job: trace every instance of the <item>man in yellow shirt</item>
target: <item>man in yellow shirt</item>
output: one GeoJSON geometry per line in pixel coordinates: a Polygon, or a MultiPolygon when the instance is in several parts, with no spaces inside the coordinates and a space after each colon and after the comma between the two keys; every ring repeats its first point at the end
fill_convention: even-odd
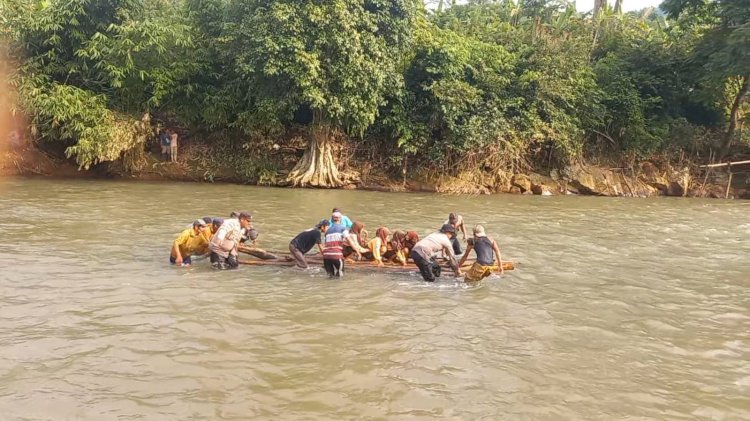
{"type": "Polygon", "coordinates": [[[196,254],[205,254],[208,250],[208,242],[206,238],[203,234],[207,224],[204,220],[200,219],[193,222],[192,227],[184,230],[173,243],[170,256],[170,263],[183,266],[187,266],[191,265],[191,255],[196,254]]]}

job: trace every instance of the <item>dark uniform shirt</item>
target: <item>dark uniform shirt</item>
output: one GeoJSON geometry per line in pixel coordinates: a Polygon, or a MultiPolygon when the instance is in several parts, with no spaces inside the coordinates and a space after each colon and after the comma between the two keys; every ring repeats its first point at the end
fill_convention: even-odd
{"type": "Polygon", "coordinates": [[[296,236],[291,242],[292,245],[303,253],[309,252],[315,245],[321,243],[321,232],[317,229],[314,228],[304,231],[296,236]]]}
{"type": "Polygon", "coordinates": [[[477,256],[477,262],[482,265],[488,266],[494,264],[494,251],[492,245],[492,241],[487,237],[479,237],[473,241],[474,245],[474,249],[477,256]]]}

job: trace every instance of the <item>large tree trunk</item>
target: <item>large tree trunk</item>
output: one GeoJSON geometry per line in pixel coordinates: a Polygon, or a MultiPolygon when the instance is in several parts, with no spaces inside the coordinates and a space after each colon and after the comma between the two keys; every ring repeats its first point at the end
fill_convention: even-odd
{"type": "Polygon", "coordinates": [[[733,104],[730,113],[729,126],[725,135],[725,139],[724,143],[722,156],[728,154],[738,123],[740,110],[745,97],[750,90],[750,75],[745,75],[742,79],[742,84],[733,104]]]}
{"type": "Polygon", "coordinates": [[[287,180],[292,186],[303,187],[314,187],[333,188],[340,187],[345,184],[341,179],[338,169],[333,158],[331,140],[333,130],[331,124],[323,120],[321,112],[316,110],[314,113],[309,145],[302,158],[289,174],[287,180]]]}
{"type": "Polygon", "coordinates": [[[619,15],[623,14],[622,13],[622,0],[615,0],[614,7],[614,12],[619,15]]]}
{"type": "Polygon", "coordinates": [[[601,10],[604,4],[605,4],[605,0],[594,0],[593,17],[596,18],[601,10]]]}

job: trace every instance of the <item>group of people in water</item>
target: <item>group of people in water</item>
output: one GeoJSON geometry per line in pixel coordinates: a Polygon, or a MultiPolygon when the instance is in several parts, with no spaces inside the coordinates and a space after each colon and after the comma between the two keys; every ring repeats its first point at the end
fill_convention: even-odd
{"type": "MultiPolygon", "coordinates": [[[[467,239],[463,218],[452,212],[439,230],[421,239],[416,231],[396,230],[392,232],[386,227],[378,227],[371,239],[362,222],[354,222],[337,208],[333,208],[330,218],[321,220],[313,227],[298,234],[289,242],[289,251],[297,267],[305,269],[309,267],[306,256],[316,245],[323,258],[323,266],[330,278],[343,276],[346,261],[365,260],[371,261],[377,266],[383,266],[387,263],[406,266],[410,259],[418,268],[425,281],[432,282],[441,275],[440,259],[447,260],[456,277],[465,276],[465,281],[474,282],[479,281],[496,270],[503,274],[503,263],[498,244],[486,235],[484,227],[477,225],[472,230],[472,238],[467,239]],[[465,273],[461,269],[473,249],[476,255],[476,261],[465,273]],[[461,244],[457,236],[460,231],[468,246],[462,256],[461,244]]],[[[248,212],[233,212],[228,219],[207,217],[194,221],[191,227],[183,231],[173,243],[169,259],[172,264],[188,266],[192,263],[192,255],[209,255],[212,266],[218,269],[231,269],[239,267],[238,250],[241,243],[255,243],[258,235],[252,224],[252,215],[248,212]]]]}

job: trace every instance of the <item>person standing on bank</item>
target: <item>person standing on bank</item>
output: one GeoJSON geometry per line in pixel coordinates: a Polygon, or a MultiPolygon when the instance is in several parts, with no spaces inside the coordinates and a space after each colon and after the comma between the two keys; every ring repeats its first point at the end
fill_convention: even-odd
{"type": "Polygon", "coordinates": [[[465,281],[470,282],[477,282],[491,274],[495,266],[495,256],[497,259],[497,266],[500,271],[500,275],[504,275],[503,263],[498,245],[494,240],[486,236],[484,226],[478,225],[473,228],[473,238],[469,239],[467,248],[459,263],[459,267],[463,265],[467,259],[473,248],[477,257],[476,261],[466,273],[465,281]]]}
{"type": "Polygon", "coordinates": [[[159,141],[161,150],[161,156],[163,161],[169,160],[170,154],[170,137],[167,129],[160,129],[159,137],[159,141]]]}
{"type": "Polygon", "coordinates": [[[449,224],[444,224],[438,232],[433,233],[416,243],[410,254],[410,256],[419,269],[424,280],[428,282],[434,282],[436,277],[441,276],[441,268],[435,261],[435,255],[442,251],[448,259],[456,277],[460,277],[462,273],[452,249],[451,239],[455,237],[455,228],[449,224]]]}
{"type": "Polygon", "coordinates": [[[170,130],[171,134],[170,135],[170,153],[171,161],[173,162],[177,162],[178,137],[177,133],[173,130],[170,130]]]}
{"type": "Polygon", "coordinates": [[[219,269],[234,269],[238,267],[237,249],[242,236],[242,229],[246,229],[250,226],[250,222],[252,218],[250,212],[240,212],[238,218],[231,218],[224,220],[220,227],[210,240],[209,247],[211,254],[211,262],[213,267],[219,269]]]}
{"type": "Polygon", "coordinates": [[[324,250],[322,246],[321,234],[325,235],[329,226],[329,220],[323,219],[313,228],[304,231],[297,235],[289,244],[289,249],[296,262],[296,267],[307,269],[308,267],[305,256],[316,244],[323,255],[324,250]]]}

